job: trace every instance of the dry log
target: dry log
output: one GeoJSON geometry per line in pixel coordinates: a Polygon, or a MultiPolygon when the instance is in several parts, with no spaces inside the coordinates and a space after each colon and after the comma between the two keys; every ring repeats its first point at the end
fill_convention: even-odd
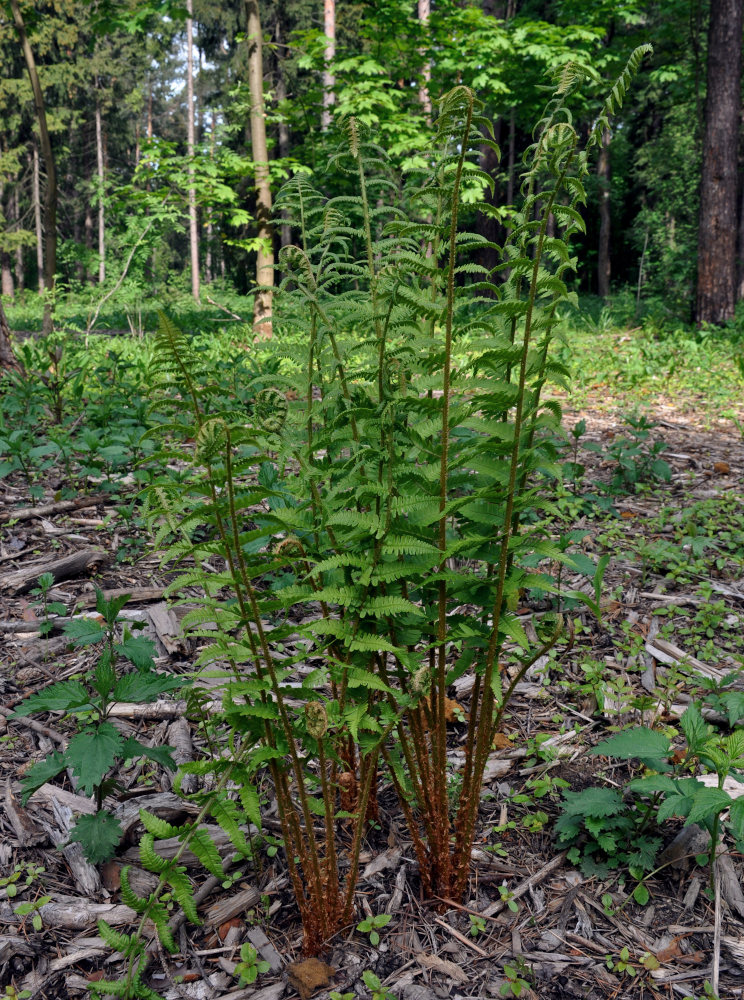
{"type": "MultiPolygon", "coordinates": [[[[109,924],[116,925],[131,923],[138,919],[136,911],[122,904],[105,904],[93,903],[78,897],[71,897],[46,904],[39,909],[45,928],[63,928],[79,930],[96,925],[98,919],[105,919],[109,924]]],[[[14,912],[13,905],[0,904],[0,924],[17,924],[19,918],[14,912]]]]}
{"type": "Polygon", "coordinates": [[[104,550],[98,549],[83,549],[70,555],[51,562],[43,561],[35,563],[31,566],[23,568],[0,578],[0,589],[7,590],[14,594],[22,593],[30,589],[43,573],[51,573],[54,578],[55,582],[77,576],[110,558],[104,550]]]}

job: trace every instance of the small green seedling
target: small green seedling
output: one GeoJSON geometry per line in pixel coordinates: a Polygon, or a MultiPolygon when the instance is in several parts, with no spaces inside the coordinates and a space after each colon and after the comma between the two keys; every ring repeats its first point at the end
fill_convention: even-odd
{"type": "Polygon", "coordinates": [[[31,590],[31,595],[39,598],[38,604],[42,609],[42,620],[40,628],[40,635],[45,636],[51,632],[53,625],[49,615],[66,615],[67,609],[62,602],[49,601],[49,593],[55,583],[55,579],[52,573],[47,572],[40,575],[37,581],[37,587],[31,590]]]}
{"type": "Polygon", "coordinates": [[[469,914],[470,924],[470,933],[471,937],[475,938],[486,931],[486,919],[476,914],[469,914]]]}
{"type": "Polygon", "coordinates": [[[363,982],[372,993],[372,1000],[397,1000],[394,994],[385,987],[377,976],[368,969],[362,973],[363,982]]]}
{"type": "Polygon", "coordinates": [[[42,931],[43,923],[41,913],[39,912],[42,907],[51,901],[51,896],[47,895],[43,895],[34,900],[21,903],[14,909],[14,913],[18,916],[25,917],[32,914],[32,927],[38,932],[42,931]]]}
{"type": "Polygon", "coordinates": [[[380,914],[375,916],[370,916],[366,918],[357,925],[357,930],[362,933],[368,934],[371,946],[375,947],[379,944],[380,938],[378,930],[386,926],[391,921],[391,914],[380,914]]]}
{"type": "Polygon", "coordinates": [[[504,965],[503,969],[505,978],[505,982],[500,986],[499,995],[503,997],[520,997],[524,991],[530,990],[530,982],[523,977],[529,974],[529,970],[521,956],[518,956],[513,964],[508,963],[504,965]]]}
{"type": "Polygon", "coordinates": [[[258,958],[258,954],[255,948],[248,941],[241,946],[240,953],[240,960],[235,969],[235,975],[239,977],[240,985],[244,986],[252,984],[257,979],[258,975],[269,971],[270,967],[269,962],[258,958]]]}

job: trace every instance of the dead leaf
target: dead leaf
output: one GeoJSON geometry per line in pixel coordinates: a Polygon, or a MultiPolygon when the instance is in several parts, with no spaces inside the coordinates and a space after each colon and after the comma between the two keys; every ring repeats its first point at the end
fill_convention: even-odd
{"type": "Polygon", "coordinates": [[[298,992],[302,1000],[309,1000],[313,993],[330,985],[330,980],[335,974],[336,969],[315,958],[310,958],[303,961],[292,963],[287,966],[287,972],[290,985],[298,992]]]}
{"type": "Polygon", "coordinates": [[[456,984],[463,984],[468,981],[468,975],[457,965],[453,962],[442,959],[432,954],[420,953],[415,956],[417,961],[422,968],[432,971],[438,972],[445,976],[452,982],[456,984]]]}
{"type": "MultiPolygon", "coordinates": [[[[468,716],[463,707],[455,700],[445,696],[445,719],[448,724],[458,722],[467,721],[468,716]]],[[[431,706],[431,695],[426,700],[430,708],[431,706]]]]}

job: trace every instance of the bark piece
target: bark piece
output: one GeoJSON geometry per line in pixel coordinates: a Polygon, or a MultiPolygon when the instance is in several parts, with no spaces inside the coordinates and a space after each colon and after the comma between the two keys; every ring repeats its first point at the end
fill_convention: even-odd
{"type": "Polygon", "coordinates": [[[63,558],[52,562],[39,562],[11,573],[0,579],[0,588],[14,594],[26,592],[37,582],[40,575],[44,573],[51,573],[56,582],[78,576],[103,562],[108,560],[108,555],[104,550],[96,549],[83,549],[63,558]]]}
{"type": "Polygon", "coordinates": [[[277,972],[282,968],[283,962],[282,958],[274,946],[268,938],[262,928],[258,927],[253,927],[248,929],[246,936],[262,958],[269,963],[272,972],[277,972]]]}
{"type": "Polygon", "coordinates": [[[150,607],[147,612],[149,618],[155,631],[158,640],[166,653],[171,655],[185,650],[185,643],[182,629],[176,616],[164,601],[150,607]]]}
{"type": "Polygon", "coordinates": [[[6,779],[4,802],[6,816],[12,827],[21,847],[33,846],[42,842],[46,839],[46,835],[16,798],[11,789],[10,779],[6,779]]]}

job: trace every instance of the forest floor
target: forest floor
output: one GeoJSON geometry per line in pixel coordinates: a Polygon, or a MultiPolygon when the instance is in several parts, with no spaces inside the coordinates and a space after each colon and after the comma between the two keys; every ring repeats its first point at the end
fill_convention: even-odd
{"type": "MultiPolygon", "coordinates": [[[[435,908],[420,896],[413,852],[390,787],[380,789],[380,821],[366,839],[357,894],[358,916],[391,914],[375,945],[353,925],[329,945],[323,964],[301,962],[301,930],[281,852],[250,868],[227,890],[185,856],[197,885],[201,926],[176,922],[180,955],[166,957],[154,947],[149,982],[165,998],[327,999],[330,991],[373,1000],[521,996],[548,1000],[707,996],[705,983],[716,982],[720,998],[744,997],[744,861],[730,838],[724,838],[715,893],[708,894],[708,868],[695,860],[705,848],[705,834],[673,818],[651,833],[664,839],[656,871],[643,877],[650,899],[643,907],[631,895],[637,884],[624,866],[572,865],[553,831],[563,792],[593,785],[622,790],[639,767],[587,753],[620,726],[674,723],[690,701],[734,671],[733,692],[744,688],[744,441],[732,423],[696,398],[650,398],[643,412],[654,425],[640,443],[664,442],[669,482],[649,480],[612,497],[605,510],[580,498],[613,477],[623,454],[642,480],[638,443],[620,414],[629,407],[609,383],[585,385],[564,417],[567,429],[586,421],[576,458],[587,470],[560,500],[587,553],[612,555],[604,580],[602,621],[577,607],[570,611],[576,630],[572,647],[535,666],[519,687],[489,767],[467,899],[435,908]],[[251,986],[239,988],[234,972],[241,944],[248,939],[270,967],[251,986]],[[369,969],[382,984],[372,991],[361,979],[369,969]]],[[[169,774],[130,761],[116,774],[124,789],[106,800],[126,832],[116,859],[99,867],[88,864],[75,843],[62,850],[73,812],[95,807],[64,783],[48,783],[21,807],[19,779],[30,763],[65,745],[72,729],[53,714],[8,719],[12,707],[51,681],[81,674],[92,657],[58,633],[40,634],[40,600],[29,593],[40,573],[65,556],[73,559],[47,596],[74,614],[95,606],[94,588],[132,594],[125,610],[157,643],[158,668],[186,675],[196,655],[180,631],[178,617],[162,599],[169,579],[135,523],[122,520],[101,486],[91,488],[71,511],[54,504],[60,471],[49,473],[38,507],[29,512],[25,483],[15,474],[0,481],[0,791],[0,870],[17,892],[0,887],[0,988],[50,1000],[83,997],[91,981],[120,976],[123,965],[96,933],[99,916],[126,930],[134,915],[120,900],[120,866],[131,863],[133,888],[146,895],[154,878],[138,866],[139,807],[172,821],[184,818],[184,802],[173,794],[169,774]],[[31,925],[38,907],[42,930],[31,925]]],[[[187,756],[203,739],[179,698],[162,698],[151,705],[119,705],[115,725],[149,745],[171,744],[187,756]]],[[[451,752],[457,755],[469,706],[467,677],[452,690],[451,752]]],[[[727,732],[725,715],[710,709],[709,721],[727,732]]],[[[529,632],[530,607],[518,609],[529,632]]]]}

